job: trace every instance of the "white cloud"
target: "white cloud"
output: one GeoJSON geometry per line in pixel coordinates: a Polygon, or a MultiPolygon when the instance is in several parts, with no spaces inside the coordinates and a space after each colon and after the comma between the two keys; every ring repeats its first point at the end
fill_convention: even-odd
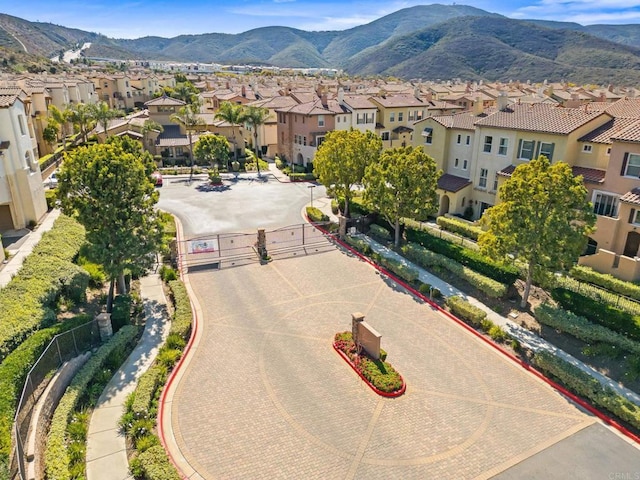
{"type": "Polygon", "coordinates": [[[541,0],[534,4],[520,8],[507,15],[513,18],[540,19],[575,22],[585,25],[599,23],[617,24],[622,23],[633,23],[640,19],[640,13],[637,0],[541,0]]]}

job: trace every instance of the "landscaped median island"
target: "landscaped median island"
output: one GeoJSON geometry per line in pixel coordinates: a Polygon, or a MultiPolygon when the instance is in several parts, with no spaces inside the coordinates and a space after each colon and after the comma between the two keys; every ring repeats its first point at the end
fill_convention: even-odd
{"type": "Polygon", "coordinates": [[[374,360],[363,348],[358,355],[351,331],[344,331],[346,332],[337,333],[334,338],[333,347],[373,390],[380,395],[387,397],[396,397],[402,395],[406,389],[406,385],[402,377],[389,363],[385,361],[387,354],[381,349],[380,360],[374,360]]]}

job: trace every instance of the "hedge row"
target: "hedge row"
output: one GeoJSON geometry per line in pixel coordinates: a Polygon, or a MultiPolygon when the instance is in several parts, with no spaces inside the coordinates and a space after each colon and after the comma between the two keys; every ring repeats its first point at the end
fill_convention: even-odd
{"type": "Polygon", "coordinates": [[[373,252],[372,258],[375,262],[392,272],[408,283],[412,283],[418,280],[419,274],[418,270],[407,265],[402,261],[392,258],[386,258],[379,254],[373,252]]]}
{"type": "Polygon", "coordinates": [[[594,300],[588,297],[563,288],[557,288],[552,290],[552,297],[557,302],[566,310],[568,310],[579,316],[584,317],[592,322],[599,324],[636,341],[640,341],[640,315],[632,315],[621,310],[594,300]]]}
{"type": "Polygon", "coordinates": [[[587,398],[596,405],[607,410],[620,419],[627,422],[636,428],[640,428],[640,407],[608,388],[603,386],[599,381],[577,367],[565,361],[546,351],[538,351],[533,358],[534,363],[538,368],[556,379],[568,389],[579,396],[587,398]]]}
{"type": "Polygon", "coordinates": [[[148,480],[180,479],[162,446],[156,445],[156,437],[148,427],[143,433],[136,428],[136,424],[146,425],[155,427],[157,411],[154,404],[160,390],[166,380],[168,373],[181,356],[187,339],[191,333],[192,315],[191,304],[184,285],[180,280],[169,282],[174,309],[174,313],[168,337],[165,343],[160,350],[154,364],[140,379],[133,395],[133,400],[121,420],[121,424],[125,427],[128,436],[133,440],[135,447],[139,454],[130,461],[130,469],[135,478],[140,478],[148,480]]]}
{"type": "Polygon", "coordinates": [[[164,449],[160,444],[149,448],[139,455],[138,459],[146,477],[150,480],[180,480],[180,476],[170,461],[164,449]]]}
{"type": "MultiPolygon", "coordinates": [[[[23,343],[7,356],[0,366],[0,465],[4,464],[8,468],[11,443],[11,429],[17,406],[28,372],[32,367],[55,335],[91,321],[91,317],[87,315],[81,315],[45,329],[40,330],[29,336],[23,343]]],[[[1,465],[0,471],[4,471],[1,465]]]]}
{"type": "Polygon", "coordinates": [[[483,275],[443,255],[432,252],[425,248],[415,244],[409,243],[402,248],[403,254],[408,258],[426,268],[440,267],[444,268],[483,292],[493,298],[501,298],[505,296],[508,290],[507,286],[497,281],[483,275]]]}
{"type": "Polygon", "coordinates": [[[631,314],[640,314],[640,302],[591,283],[587,283],[576,279],[570,276],[562,276],[558,277],[553,277],[553,286],[564,288],[589,297],[599,302],[607,304],[631,314]]]}
{"type": "Polygon", "coordinates": [[[473,225],[468,222],[442,216],[436,218],[436,223],[443,229],[466,237],[477,241],[479,236],[484,231],[479,227],[473,225]]]}
{"type": "Polygon", "coordinates": [[[69,456],[66,443],[66,428],[71,419],[76,407],[94,376],[99,373],[111,354],[119,349],[123,349],[135,339],[138,333],[138,327],[129,325],[122,328],[115,334],[110,341],[99,348],[75,376],[60,401],[54,413],[51,424],[45,452],[45,468],[47,480],[71,480],[69,469],[69,456]]]}
{"type": "Polygon", "coordinates": [[[513,284],[520,274],[514,266],[500,264],[491,260],[477,252],[436,237],[427,231],[422,231],[411,228],[406,228],[406,237],[408,241],[420,244],[430,250],[450,258],[476,271],[501,283],[508,285],[513,284]]]}
{"type": "Polygon", "coordinates": [[[330,218],[319,209],[315,207],[312,207],[308,206],[307,208],[306,206],[306,214],[309,219],[313,222],[327,222],[330,218]]]}
{"type": "Polygon", "coordinates": [[[632,340],[603,326],[591,322],[582,317],[559,308],[555,308],[547,304],[543,304],[536,308],[534,312],[536,319],[541,323],[571,335],[586,342],[592,342],[605,343],[610,345],[614,345],[626,351],[640,355],[640,343],[632,340]]]}
{"type": "Polygon", "coordinates": [[[289,179],[293,182],[300,181],[312,181],[316,180],[315,174],[311,173],[289,173],[288,175],[289,179]]]}
{"type": "Polygon", "coordinates": [[[355,237],[348,235],[343,239],[346,243],[361,253],[365,255],[370,255],[372,250],[369,244],[364,240],[358,237],[355,237]]]}
{"type": "Polygon", "coordinates": [[[392,238],[390,231],[383,227],[374,223],[370,225],[370,234],[379,238],[386,240],[391,240],[392,238]]]}
{"type": "Polygon", "coordinates": [[[571,276],[579,280],[595,284],[619,294],[628,296],[637,300],[640,300],[640,285],[618,279],[609,274],[602,274],[588,267],[578,265],[573,267],[570,272],[571,276]]]}
{"type": "Polygon", "coordinates": [[[446,304],[450,309],[453,314],[477,326],[482,326],[482,322],[485,321],[487,315],[486,312],[468,302],[461,297],[457,296],[451,296],[446,299],[446,304]]]}
{"type": "Polygon", "coordinates": [[[55,314],[52,308],[57,298],[61,295],[76,299],[82,297],[88,283],[88,275],[84,270],[72,263],[85,239],[84,228],[69,217],[60,216],[50,231],[45,233],[30,255],[26,258],[22,268],[6,287],[0,291],[0,311],[3,315],[0,319],[0,361],[4,358],[24,340],[28,334],[42,326],[53,323],[55,319],[55,314]]]}

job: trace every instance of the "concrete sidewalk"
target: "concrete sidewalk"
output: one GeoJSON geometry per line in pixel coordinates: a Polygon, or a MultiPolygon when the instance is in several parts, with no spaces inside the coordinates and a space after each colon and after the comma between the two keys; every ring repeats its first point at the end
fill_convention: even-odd
{"type": "Polygon", "coordinates": [[[434,275],[393,251],[362,234],[354,235],[368,243],[372,250],[386,258],[392,258],[406,265],[419,271],[419,280],[436,288],[446,297],[458,295],[487,313],[487,318],[495,324],[500,326],[524,346],[535,352],[545,350],[565,360],[595,378],[602,384],[610,388],[634,403],[640,406],[640,396],[590,367],[564,351],[559,349],[534,333],[495,312],[475,298],[466,294],[434,275]]]}
{"type": "Polygon", "coordinates": [[[0,288],[4,287],[10,282],[13,277],[20,269],[25,259],[33,250],[42,237],[44,233],[50,230],[61,213],[60,209],[53,209],[47,213],[43,221],[38,226],[36,230],[27,234],[26,238],[22,242],[16,250],[9,249],[12,256],[8,261],[0,270],[0,288]]]}
{"type": "Polygon", "coordinates": [[[113,480],[134,479],[130,474],[126,451],[126,438],[119,430],[118,423],[124,412],[124,404],[128,395],[134,390],[140,377],[152,364],[160,347],[164,342],[169,332],[170,324],[166,306],[167,302],[159,275],[154,274],[141,278],[141,291],[146,319],[145,330],[138,344],[125,362],[115,374],[101,395],[91,417],[87,438],[86,465],[87,480],[113,480]]]}

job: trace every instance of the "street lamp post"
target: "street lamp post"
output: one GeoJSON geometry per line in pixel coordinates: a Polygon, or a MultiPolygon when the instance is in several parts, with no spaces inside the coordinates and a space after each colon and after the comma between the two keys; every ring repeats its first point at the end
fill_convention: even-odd
{"type": "Polygon", "coordinates": [[[313,189],[317,186],[315,185],[309,185],[308,187],[310,191],[310,206],[313,207],[313,189]]]}

